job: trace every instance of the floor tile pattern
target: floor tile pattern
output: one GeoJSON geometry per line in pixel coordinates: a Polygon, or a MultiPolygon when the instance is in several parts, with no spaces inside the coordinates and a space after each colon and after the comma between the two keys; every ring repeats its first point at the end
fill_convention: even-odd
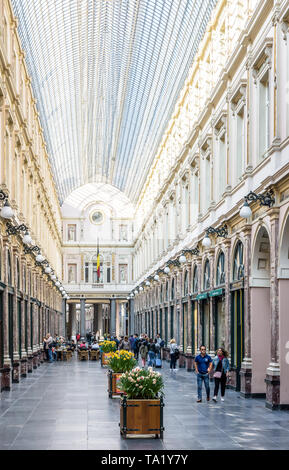
{"type": "Polygon", "coordinates": [[[289,449],[289,411],[271,411],[265,408],[265,402],[261,399],[244,399],[236,392],[227,389],[225,402],[208,402],[196,403],[196,393],[197,387],[195,374],[182,369],[171,373],[166,362],[161,372],[165,380],[164,439],[124,439],[119,436],[119,399],[108,399],[106,369],[100,367],[99,362],[78,361],[76,357],[70,362],[60,362],[42,365],[19,384],[13,384],[12,391],[0,393],[0,449],[80,449],[125,450],[129,449],[150,450],[184,450],[223,449],[227,450],[258,449],[272,450],[289,449]]]}

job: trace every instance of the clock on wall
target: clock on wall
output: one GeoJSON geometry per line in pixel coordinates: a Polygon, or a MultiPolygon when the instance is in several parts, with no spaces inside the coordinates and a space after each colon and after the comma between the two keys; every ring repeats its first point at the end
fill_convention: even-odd
{"type": "Polygon", "coordinates": [[[104,215],[101,211],[97,210],[94,210],[90,215],[90,221],[94,224],[99,224],[103,223],[104,219],[104,215]]]}

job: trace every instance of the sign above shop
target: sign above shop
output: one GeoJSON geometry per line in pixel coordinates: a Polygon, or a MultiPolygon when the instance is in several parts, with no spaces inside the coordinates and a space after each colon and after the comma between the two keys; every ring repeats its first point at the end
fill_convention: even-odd
{"type": "Polygon", "coordinates": [[[209,296],[212,297],[220,296],[223,295],[224,291],[224,289],[222,288],[218,288],[220,289],[216,289],[209,292],[209,296]]]}
{"type": "Polygon", "coordinates": [[[209,298],[208,297],[208,293],[201,293],[203,294],[199,294],[196,298],[198,299],[196,300],[201,300],[209,298]]]}

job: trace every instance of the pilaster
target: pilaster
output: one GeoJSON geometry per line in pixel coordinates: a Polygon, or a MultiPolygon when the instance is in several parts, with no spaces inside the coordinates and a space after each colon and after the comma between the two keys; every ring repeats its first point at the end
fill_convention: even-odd
{"type": "Polygon", "coordinates": [[[246,397],[251,396],[252,370],[251,347],[251,304],[249,280],[251,273],[251,225],[246,224],[243,230],[244,238],[244,320],[245,318],[244,332],[245,336],[244,341],[244,357],[242,361],[240,372],[241,384],[241,388],[240,392],[241,396],[246,397]]]}
{"type": "Polygon", "coordinates": [[[271,361],[267,369],[265,382],[266,384],[266,407],[273,409],[278,408],[280,403],[280,372],[279,349],[279,303],[278,280],[278,259],[279,247],[278,243],[279,239],[279,207],[274,207],[267,211],[270,217],[271,233],[271,251],[270,255],[271,271],[271,282],[270,280],[271,289],[271,361]]]}

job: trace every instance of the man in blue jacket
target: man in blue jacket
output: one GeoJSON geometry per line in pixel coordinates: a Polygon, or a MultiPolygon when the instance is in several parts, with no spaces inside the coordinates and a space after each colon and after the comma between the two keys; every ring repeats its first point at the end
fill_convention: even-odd
{"type": "Polygon", "coordinates": [[[212,368],[212,358],[206,354],[206,346],[202,345],[200,348],[200,353],[195,359],[195,368],[197,375],[198,398],[197,401],[198,403],[202,402],[202,384],[204,381],[207,397],[208,402],[210,399],[210,397],[209,374],[212,368]]]}

